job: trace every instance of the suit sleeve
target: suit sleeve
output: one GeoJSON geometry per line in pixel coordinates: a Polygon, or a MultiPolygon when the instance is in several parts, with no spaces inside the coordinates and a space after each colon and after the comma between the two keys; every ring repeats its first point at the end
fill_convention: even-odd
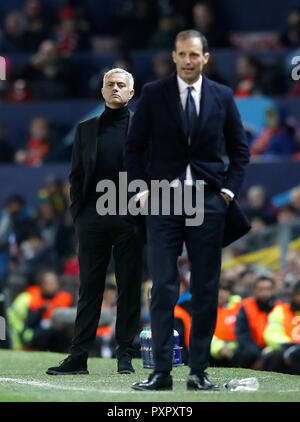
{"type": "Polygon", "coordinates": [[[69,177],[70,187],[70,193],[71,203],[70,210],[74,220],[76,217],[78,208],[81,201],[83,188],[84,178],[84,173],[81,155],[80,127],[78,124],[76,131],[75,138],[73,145],[71,165],[71,169],[69,177]]]}
{"type": "Polygon", "coordinates": [[[226,149],[229,159],[229,164],[226,179],[223,188],[229,189],[236,195],[239,193],[244,179],[245,172],[245,168],[249,161],[250,154],[246,136],[242,123],[241,118],[234,99],[233,93],[231,90],[227,100],[226,119],[224,129],[224,133],[226,149]]]}
{"type": "Polygon", "coordinates": [[[125,155],[124,153],[125,168],[128,174],[128,182],[139,179],[145,181],[149,187],[149,183],[145,163],[146,152],[149,146],[151,127],[151,113],[149,96],[147,87],[144,87],[134,115],[132,121],[131,127],[129,132],[125,146],[125,155]]]}

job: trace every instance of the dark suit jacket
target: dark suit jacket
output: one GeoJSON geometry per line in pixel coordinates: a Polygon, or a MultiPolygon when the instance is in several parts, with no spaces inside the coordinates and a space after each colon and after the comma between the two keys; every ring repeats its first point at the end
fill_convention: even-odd
{"type": "MultiPolygon", "coordinates": [[[[135,113],[133,117],[131,127],[125,148],[125,166],[128,173],[128,180],[140,179],[145,181],[150,189],[150,181],[166,179],[171,181],[183,174],[189,162],[193,173],[198,180],[204,180],[217,189],[228,188],[236,195],[239,193],[244,177],[245,168],[249,161],[249,149],[239,113],[235,103],[232,90],[203,76],[200,109],[198,120],[192,132],[190,146],[188,142],[184,113],[181,103],[179,94],[176,73],[162,80],[153,82],[145,85],[135,113]],[[143,165],[143,155],[147,149],[149,157],[148,166],[143,165]],[[224,165],[223,157],[225,151],[229,159],[229,166],[224,165]]],[[[224,247],[250,230],[250,225],[246,217],[242,212],[235,198],[229,206],[224,239],[224,247]]]]}
{"type": "MultiPolygon", "coordinates": [[[[70,187],[70,196],[71,200],[70,211],[74,221],[82,208],[86,203],[90,190],[93,185],[93,180],[96,162],[97,154],[98,133],[99,133],[101,115],[94,118],[89,119],[78,124],[76,131],[72,152],[71,171],[69,175],[70,187]]],[[[130,111],[128,127],[128,132],[132,121],[133,112],[130,111]]]]}

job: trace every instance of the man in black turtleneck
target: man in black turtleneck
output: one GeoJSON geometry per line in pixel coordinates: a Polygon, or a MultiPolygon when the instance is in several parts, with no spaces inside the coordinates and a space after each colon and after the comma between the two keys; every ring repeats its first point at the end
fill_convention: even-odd
{"type": "Polygon", "coordinates": [[[134,93],[132,75],[122,69],[112,69],[104,75],[102,93],[106,104],[104,114],[78,124],[72,155],[72,165],[70,180],[71,211],[79,241],[80,289],[75,328],[70,355],[57,367],[48,368],[47,373],[52,375],[67,374],[88,374],[87,365],[88,351],[95,338],[100,315],[107,268],[112,252],[115,262],[115,270],[118,290],[116,328],[115,333],[117,347],[118,373],[134,373],[131,362],[133,349],[132,344],[139,327],[140,313],[140,290],[142,271],[142,241],[135,232],[133,226],[118,215],[99,216],[96,209],[96,203],[100,195],[96,193],[96,184],[102,180],[112,180],[116,185],[117,199],[119,172],[123,172],[123,149],[132,115],[127,106],[134,93]]]}

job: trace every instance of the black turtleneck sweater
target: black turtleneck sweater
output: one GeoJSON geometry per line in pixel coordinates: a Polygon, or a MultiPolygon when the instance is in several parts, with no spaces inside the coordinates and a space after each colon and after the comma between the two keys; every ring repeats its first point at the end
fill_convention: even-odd
{"type": "Polygon", "coordinates": [[[118,187],[119,172],[124,171],[123,154],[123,150],[127,134],[129,118],[129,112],[128,105],[117,109],[113,109],[106,106],[103,114],[101,115],[97,143],[97,155],[94,176],[93,186],[91,190],[91,201],[93,202],[98,199],[100,194],[96,192],[96,185],[100,180],[107,179],[114,181],[118,187]]]}

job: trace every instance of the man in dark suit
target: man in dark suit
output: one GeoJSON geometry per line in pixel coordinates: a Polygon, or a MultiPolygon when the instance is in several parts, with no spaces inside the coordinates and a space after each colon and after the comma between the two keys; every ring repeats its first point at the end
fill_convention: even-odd
{"type": "Polygon", "coordinates": [[[146,201],[153,203],[151,196],[151,181],[166,179],[170,182],[182,182],[191,187],[194,201],[197,194],[196,180],[204,180],[204,224],[192,227],[185,224],[187,214],[176,215],[174,208],[175,199],[170,203],[171,215],[150,215],[146,215],[149,262],[153,283],[150,311],[155,370],[146,381],[135,383],[132,388],[139,390],[172,389],[172,378],[170,374],[172,368],[174,309],[179,294],[179,280],[176,261],[181,253],[183,241],[186,245],[191,268],[192,320],[189,356],[190,374],[187,381],[187,388],[193,390],[208,390],[219,388],[210,381],[205,371],[208,366],[210,345],[216,323],[218,288],[221,266],[221,249],[229,240],[224,240],[225,222],[231,206],[235,216],[239,234],[229,235],[230,241],[249,230],[247,222],[241,214],[235,198],[243,182],[245,167],[249,160],[249,152],[245,134],[231,89],[223,85],[216,83],[202,75],[203,68],[209,59],[207,41],[199,31],[189,30],[177,34],[173,58],[178,72],[169,77],[146,85],[143,90],[131,127],[125,149],[125,163],[129,182],[136,179],[145,181],[150,191],[139,196],[141,207],[145,207],[146,201]],[[148,149],[150,155],[146,166],[141,158],[148,149]],[[228,167],[222,159],[225,151],[230,161],[228,167]]]}
{"type": "Polygon", "coordinates": [[[99,320],[105,284],[106,272],[112,252],[115,260],[115,270],[118,290],[116,327],[115,334],[117,346],[118,373],[134,373],[131,362],[133,349],[133,341],[139,327],[140,307],[140,291],[142,272],[142,242],[131,224],[122,219],[120,215],[98,215],[96,204],[99,196],[96,192],[96,187],[99,181],[107,180],[114,181],[118,193],[119,172],[123,171],[123,148],[132,116],[127,104],[134,94],[132,74],[117,68],[106,73],[103,80],[102,94],[106,103],[105,110],[102,115],[83,122],[78,125],[72,155],[72,166],[70,177],[71,212],[74,220],[79,242],[80,289],[76,321],[70,356],[66,358],[60,366],[47,369],[47,374],[88,374],[87,367],[88,351],[95,338],[99,320]]]}

